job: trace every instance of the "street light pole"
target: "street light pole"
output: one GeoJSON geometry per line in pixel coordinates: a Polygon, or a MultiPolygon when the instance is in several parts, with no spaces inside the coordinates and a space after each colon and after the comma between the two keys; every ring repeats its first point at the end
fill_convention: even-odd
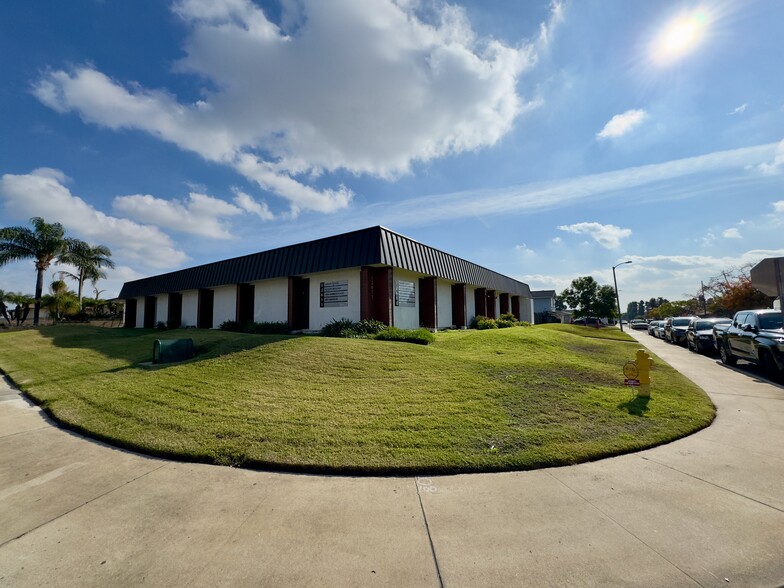
{"type": "Polygon", "coordinates": [[[620,263],[612,267],[614,283],[616,296],[616,300],[618,309],[619,321],[619,326],[622,333],[623,331],[623,325],[619,295],[617,284],[616,274],[615,269],[621,265],[628,264],[632,263],[631,259],[620,263]]]}

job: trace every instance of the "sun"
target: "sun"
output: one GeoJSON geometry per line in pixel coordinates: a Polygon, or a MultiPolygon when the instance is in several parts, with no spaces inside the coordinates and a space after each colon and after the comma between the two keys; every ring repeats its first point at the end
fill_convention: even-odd
{"type": "Polygon", "coordinates": [[[666,66],[680,60],[697,48],[705,37],[711,18],[705,9],[700,8],[691,12],[683,13],[672,19],[654,39],[650,47],[651,59],[658,65],[666,66]]]}

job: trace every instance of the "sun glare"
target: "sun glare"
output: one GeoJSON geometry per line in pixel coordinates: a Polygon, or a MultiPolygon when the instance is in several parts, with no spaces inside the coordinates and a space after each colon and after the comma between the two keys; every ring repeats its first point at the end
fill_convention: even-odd
{"type": "Polygon", "coordinates": [[[667,65],[677,61],[689,54],[698,46],[704,37],[710,21],[708,13],[703,9],[699,9],[692,12],[682,14],[670,21],[654,40],[651,46],[651,55],[654,62],[660,65],[667,65]]]}

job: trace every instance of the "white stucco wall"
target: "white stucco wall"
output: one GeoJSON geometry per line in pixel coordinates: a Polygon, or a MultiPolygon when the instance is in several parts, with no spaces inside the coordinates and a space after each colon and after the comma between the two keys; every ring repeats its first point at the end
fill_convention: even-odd
{"type": "Polygon", "coordinates": [[[453,283],[442,279],[437,279],[437,328],[448,328],[453,326],[452,307],[452,292],[451,288],[453,283]]]}
{"type": "Polygon", "coordinates": [[[169,294],[158,294],[156,301],[156,326],[158,322],[166,322],[168,318],[168,310],[169,294]]]}
{"type": "Polygon", "coordinates": [[[212,328],[218,328],[222,322],[236,320],[236,307],[237,285],[233,284],[231,285],[217,287],[213,289],[214,293],[213,320],[212,328]]]}
{"type": "Polygon", "coordinates": [[[424,276],[423,275],[406,270],[395,268],[393,270],[393,289],[392,293],[393,299],[393,325],[402,329],[415,329],[419,328],[419,278],[424,276]],[[394,305],[394,298],[398,282],[400,280],[414,283],[416,301],[414,307],[407,307],[394,305]]]}
{"type": "Polygon", "coordinates": [[[533,299],[527,298],[520,296],[520,306],[521,320],[533,323],[534,310],[534,306],[533,299]]]}
{"type": "Polygon", "coordinates": [[[198,309],[198,290],[190,290],[182,292],[182,327],[193,327],[197,325],[198,309]]]}
{"type": "Polygon", "coordinates": [[[309,302],[309,330],[319,330],[333,320],[344,318],[354,321],[359,321],[361,316],[360,301],[360,268],[319,273],[302,276],[310,279],[309,302]],[[320,282],[333,282],[335,281],[348,281],[348,306],[338,307],[320,307],[320,282]]]}
{"type": "Polygon", "coordinates": [[[254,282],[254,322],[284,322],[288,321],[288,278],[281,278],[254,282]]]}
{"type": "Polygon", "coordinates": [[[136,324],[137,328],[143,328],[144,326],[145,297],[136,298],[137,302],[136,319],[136,324]]]}

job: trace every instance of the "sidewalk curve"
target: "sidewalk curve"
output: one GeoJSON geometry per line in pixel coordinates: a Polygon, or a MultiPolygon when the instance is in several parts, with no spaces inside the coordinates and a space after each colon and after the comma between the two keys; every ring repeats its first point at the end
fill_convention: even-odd
{"type": "Polygon", "coordinates": [[[4,381],[0,383],[0,587],[55,586],[502,586],[784,586],[784,387],[769,383],[750,369],[734,369],[639,333],[632,333],[649,349],[708,391],[719,412],[712,426],[677,442],[629,455],[576,466],[526,472],[410,478],[364,478],[292,475],[165,461],[113,448],[57,428],[4,381]]]}

